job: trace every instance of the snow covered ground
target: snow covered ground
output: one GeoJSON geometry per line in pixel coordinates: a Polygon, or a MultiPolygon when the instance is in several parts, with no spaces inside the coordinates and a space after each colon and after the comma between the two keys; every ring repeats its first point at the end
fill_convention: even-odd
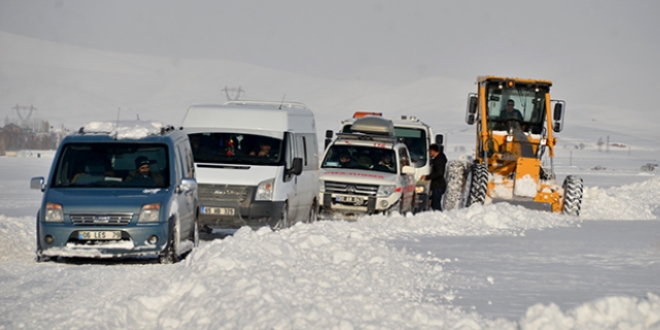
{"type": "Polygon", "coordinates": [[[568,217],[501,203],[442,213],[423,213],[415,216],[365,217],[356,222],[328,221],[296,226],[279,232],[242,230],[222,240],[206,241],[182,263],[162,266],[145,259],[116,262],[77,260],[68,263],[34,263],[34,215],[42,193],[29,190],[29,177],[45,175],[53,158],[4,157],[0,159],[0,297],[0,328],[191,328],[360,329],[368,328],[543,329],[660,328],[660,220],[660,176],[641,174],[642,181],[619,187],[599,188],[596,181],[587,185],[582,219],[568,217]]]}
{"type": "MultiPolygon", "coordinates": [[[[583,176],[586,186],[581,218],[573,218],[501,203],[442,213],[365,217],[356,222],[326,221],[294,227],[280,232],[240,230],[228,238],[205,242],[181,263],[164,266],[144,259],[114,262],[87,260],[38,264],[34,262],[35,216],[42,193],[28,189],[31,176],[47,176],[53,153],[24,153],[19,157],[0,157],[0,329],[75,328],[378,329],[660,329],[660,169],[644,172],[643,165],[660,162],[653,112],[640,127],[606,116],[594,121],[583,109],[600,110],[595,106],[575,106],[569,101],[566,128],[558,137],[559,144],[554,164],[560,181],[569,173],[583,176]],[[597,142],[608,138],[617,145],[607,150],[597,142]]],[[[447,136],[448,159],[468,158],[474,148],[474,130],[462,122],[466,95],[474,89],[472,82],[456,82],[439,77],[390,86],[364,81],[336,81],[300,76],[227,61],[177,61],[96,51],[24,38],[0,32],[0,67],[0,95],[6,103],[25,97],[46,106],[59,119],[77,124],[115,118],[118,105],[126,117],[157,118],[175,126],[190,103],[224,101],[218,87],[237,81],[249,92],[248,98],[281,99],[281,92],[288,93],[287,100],[304,101],[315,111],[320,135],[357,110],[379,110],[391,115],[414,114],[447,136]]]]}

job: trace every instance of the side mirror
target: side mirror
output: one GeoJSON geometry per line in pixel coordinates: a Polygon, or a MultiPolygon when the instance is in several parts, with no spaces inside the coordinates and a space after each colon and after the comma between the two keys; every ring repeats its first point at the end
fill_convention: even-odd
{"type": "Polygon", "coordinates": [[[440,146],[444,145],[444,135],[442,134],[437,134],[435,137],[435,144],[439,145],[440,146]]]}
{"type": "Polygon", "coordinates": [[[198,186],[196,179],[189,178],[185,178],[183,179],[182,179],[178,187],[179,192],[187,192],[197,190],[198,186]]]}
{"type": "Polygon", "coordinates": [[[302,173],[303,169],[303,159],[301,158],[294,158],[293,162],[293,166],[289,173],[295,175],[299,175],[302,173]]]}
{"type": "Polygon", "coordinates": [[[330,144],[333,141],[330,139],[326,138],[324,144],[324,149],[327,149],[330,144]]]}
{"type": "Polygon", "coordinates": [[[476,112],[477,112],[478,100],[476,94],[472,93],[468,95],[468,103],[466,111],[466,117],[465,119],[467,124],[472,125],[476,122],[477,115],[476,112]]]}
{"type": "Polygon", "coordinates": [[[45,187],[44,185],[44,181],[45,181],[43,177],[33,177],[30,182],[30,189],[38,190],[42,190],[43,191],[45,187]]]}
{"type": "Polygon", "coordinates": [[[553,100],[553,102],[555,102],[553,113],[553,123],[554,121],[552,128],[554,132],[561,132],[563,128],[563,124],[564,118],[563,116],[565,112],[564,110],[565,108],[565,101],[561,100],[553,100]]]}
{"type": "Polygon", "coordinates": [[[554,109],[553,113],[553,117],[554,121],[560,121],[562,117],[563,113],[563,107],[562,103],[556,103],[554,109]]]}
{"type": "Polygon", "coordinates": [[[409,175],[414,175],[415,173],[415,168],[411,166],[403,166],[401,172],[402,170],[402,174],[409,175]]]}

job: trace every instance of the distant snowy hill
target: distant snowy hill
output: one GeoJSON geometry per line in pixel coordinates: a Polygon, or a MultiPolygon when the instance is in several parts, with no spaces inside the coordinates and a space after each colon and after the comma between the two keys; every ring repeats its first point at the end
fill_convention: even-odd
{"type": "MultiPolygon", "coordinates": [[[[382,68],[368,72],[356,72],[356,80],[332,80],[279,71],[237,62],[220,60],[194,60],[151,57],[107,52],[28,38],[0,31],[0,115],[12,117],[17,116],[11,109],[15,104],[27,105],[32,104],[38,109],[37,116],[50,122],[55,126],[62,124],[69,128],[77,128],[90,121],[116,119],[119,107],[121,119],[153,119],[179,126],[187,106],[197,103],[220,103],[228,100],[222,90],[226,87],[244,89],[241,99],[301,101],[307,104],[315,112],[319,132],[337,128],[340,120],[350,117],[355,110],[381,111],[391,116],[414,115],[431,125],[438,132],[446,133],[448,143],[462,144],[472,149],[474,138],[473,128],[463,122],[467,94],[475,91],[474,78],[459,81],[438,77],[415,80],[403,76],[398,83],[384,84],[383,75],[396,82],[397,71],[382,68]]],[[[584,103],[605,98],[623,99],[620,103],[633,105],[647,102],[643,96],[622,93],[634,87],[629,84],[617,85],[616,76],[603,80],[594,80],[594,86],[573,86],[571,81],[556,81],[553,97],[567,100],[566,131],[558,138],[595,141],[603,136],[632,135],[631,144],[644,144],[660,136],[655,128],[660,120],[660,112],[647,109],[620,108],[615,105],[597,106],[584,103]]],[[[629,82],[630,77],[620,77],[622,82],[629,82]]],[[[651,154],[660,157],[657,147],[651,154]]],[[[544,79],[548,77],[528,77],[544,79]]]]}

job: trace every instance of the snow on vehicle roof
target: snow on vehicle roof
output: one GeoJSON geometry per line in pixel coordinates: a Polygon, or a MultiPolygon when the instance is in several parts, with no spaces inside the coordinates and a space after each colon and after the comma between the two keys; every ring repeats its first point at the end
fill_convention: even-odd
{"type": "Polygon", "coordinates": [[[115,136],[118,139],[139,139],[150,135],[159,134],[165,126],[162,123],[153,121],[119,121],[117,122],[91,122],[82,127],[79,132],[82,133],[95,133],[111,135],[115,136]]]}

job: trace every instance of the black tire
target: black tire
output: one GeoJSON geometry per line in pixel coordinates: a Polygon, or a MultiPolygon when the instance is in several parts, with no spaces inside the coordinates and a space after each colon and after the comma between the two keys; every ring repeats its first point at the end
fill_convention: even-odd
{"type": "Polygon", "coordinates": [[[583,179],[578,176],[570,175],[565,178],[563,185],[564,195],[564,202],[562,212],[564,215],[579,216],[581,209],[581,205],[583,194],[583,179]]]}
{"type": "Polygon", "coordinates": [[[50,261],[50,257],[47,257],[43,255],[43,251],[40,240],[39,223],[38,224],[39,219],[39,215],[37,215],[36,234],[36,252],[35,261],[39,263],[47,261],[50,261]]]}
{"type": "Polygon", "coordinates": [[[318,211],[318,207],[316,201],[313,202],[308,215],[307,223],[313,223],[317,221],[318,211]]]}
{"type": "Polygon", "coordinates": [[[200,237],[198,224],[196,220],[194,222],[194,227],[193,231],[191,235],[191,240],[193,244],[193,248],[197,248],[199,245],[200,237]]]}
{"type": "Polygon", "coordinates": [[[165,249],[160,253],[159,258],[159,263],[164,264],[173,264],[179,262],[179,257],[177,254],[177,247],[178,243],[177,239],[178,233],[178,227],[176,219],[173,219],[169,234],[167,245],[165,249]]]}
{"type": "Polygon", "coordinates": [[[385,215],[389,216],[393,214],[394,212],[398,212],[399,214],[404,215],[402,211],[402,207],[403,208],[401,200],[399,200],[384,212],[385,215]]]}
{"type": "Polygon", "coordinates": [[[447,171],[446,175],[447,179],[447,188],[442,198],[442,210],[451,210],[460,208],[461,204],[461,198],[465,189],[466,171],[464,162],[456,160],[452,160],[447,165],[447,171]]]}
{"type": "Polygon", "coordinates": [[[287,204],[285,204],[281,211],[279,216],[277,219],[277,221],[271,224],[271,229],[274,231],[285,229],[289,227],[288,214],[288,209],[287,204]]]}
{"type": "Polygon", "coordinates": [[[471,170],[471,180],[470,185],[469,194],[467,198],[466,206],[468,207],[474,204],[484,204],[486,197],[488,188],[489,176],[488,169],[486,165],[482,164],[473,164],[471,170]]]}

